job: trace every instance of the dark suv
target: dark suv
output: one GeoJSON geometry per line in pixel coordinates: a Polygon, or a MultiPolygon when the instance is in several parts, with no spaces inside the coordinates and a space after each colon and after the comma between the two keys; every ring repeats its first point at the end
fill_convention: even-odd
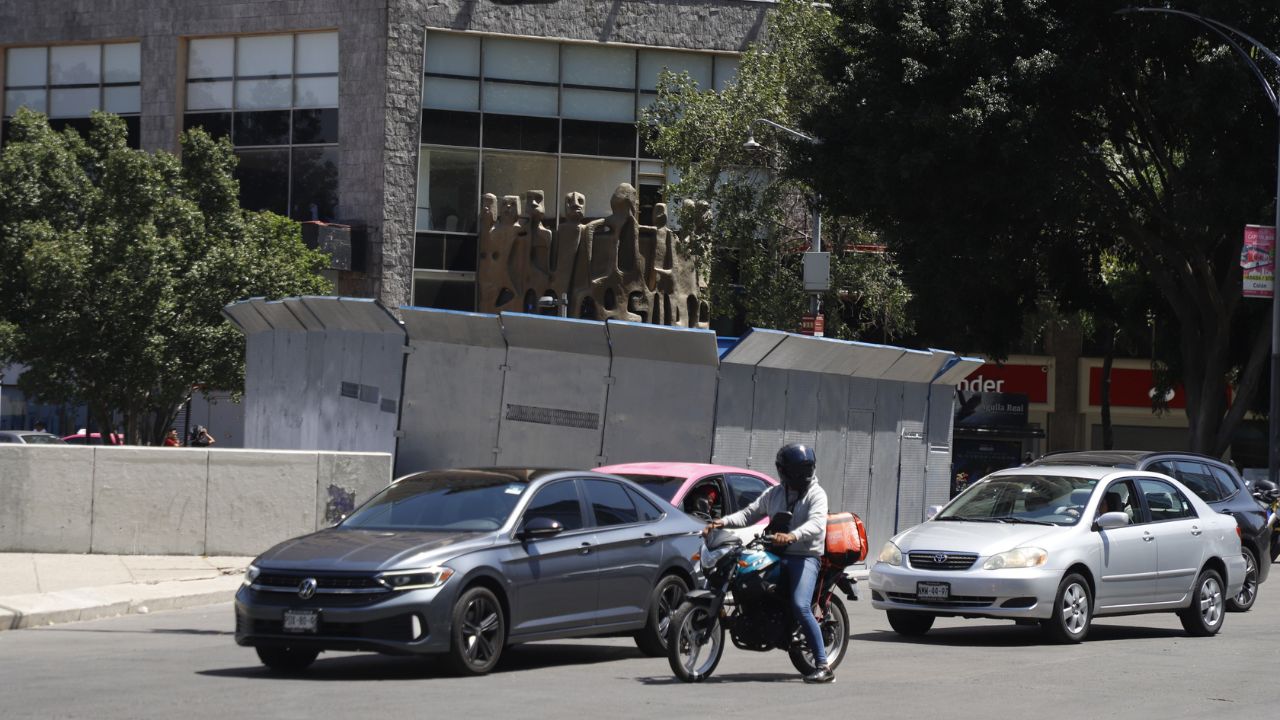
{"type": "Polygon", "coordinates": [[[1241,543],[1246,562],[1246,580],[1239,594],[1226,603],[1230,610],[1240,612],[1249,610],[1256,600],[1259,585],[1269,576],[1271,533],[1266,521],[1266,510],[1253,498],[1239,474],[1232,466],[1218,459],[1190,452],[1100,450],[1051,453],[1033,461],[1030,465],[1088,465],[1135,469],[1161,473],[1177,479],[1192,490],[1214,510],[1234,516],[1241,531],[1241,543]]]}

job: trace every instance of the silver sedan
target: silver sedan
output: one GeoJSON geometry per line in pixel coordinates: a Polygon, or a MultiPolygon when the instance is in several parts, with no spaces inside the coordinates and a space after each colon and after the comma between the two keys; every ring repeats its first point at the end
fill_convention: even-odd
{"type": "Polygon", "coordinates": [[[1238,594],[1246,573],[1235,519],[1212,511],[1200,498],[1170,477],[1148,472],[1094,467],[1019,467],[994,473],[956,497],[930,520],[898,535],[885,544],[870,572],[873,607],[886,611],[893,630],[905,635],[924,635],[938,616],[985,617],[1039,622],[1051,640],[1078,643],[1086,637],[1094,617],[1163,611],[1177,612],[1188,634],[1212,635],[1222,627],[1225,598],[1238,594]]]}

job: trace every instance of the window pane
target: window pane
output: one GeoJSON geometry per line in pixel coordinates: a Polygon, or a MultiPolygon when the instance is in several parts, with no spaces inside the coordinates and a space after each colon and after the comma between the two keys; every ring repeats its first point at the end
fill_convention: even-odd
{"type": "Polygon", "coordinates": [[[236,109],[285,108],[290,107],[291,99],[291,81],[287,79],[278,80],[253,80],[236,82],[236,109]]]}
{"type": "Polygon", "coordinates": [[[318,107],[338,107],[338,77],[324,77],[322,78],[299,78],[295,80],[295,99],[294,106],[303,108],[318,107]]]}
{"type": "Polygon", "coordinates": [[[533,518],[543,517],[560,522],[565,530],[580,529],[583,525],[578,496],[574,481],[561,481],[550,485],[540,490],[530,503],[524,514],[522,523],[526,523],[533,518]]]}
{"type": "Polygon", "coordinates": [[[237,77],[273,75],[292,75],[292,35],[278,35],[276,36],[252,36],[238,38],[236,62],[237,77]]]}
{"type": "Polygon", "coordinates": [[[634,50],[629,49],[567,44],[563,46],[564,78],[565,85],[578,85],[627,89],[633,89],[635,85],[636,55],[634,50]]]}
{"type": "Polygon", "coordinates": [[[91,88],[53,89],[50,93],[50,106],[49,113],[50,117],[87,117],[92,110],[99,109],[100,95],[99,87],[91,88]]]}
{"type": "Polygon", "coordinates": [[[232,108],[232,81],[220,81],[218,82],[191,82],[187,84],[187,110],[204,110],[227,109],[232,108]]]}
{"type": "Polygon", "coordinates": [[[1214,478],[1218,482],[1224,498],[1229,497],[1237,493],[1241,489],[1229,472],[1217,466],[1209,465],[1209,469],[1214,478]]]}
{"type": "Polygon", "coordinates": [[[229,137],[231,133],[231,119],[232,115],[229,111],[221,113],[189,113],[184,116],[184,131],[196,127],[203,128],[212,138],[229,137]]]}
{"type": "Polygon", "coordinates": [[[479,81],[461,80],[442,78],[426,77],[424,83],[423,108],[431,108],[453,110],[475,111],[479,109],[479,81]]]}
{"type": "Polygon", "coordinates": [[[562,117],[593,120],[633,122],[635,118],[634,94],[605,91],[586,90],[566,88],[562,93],[562,117]]]}
{"type": "Polygon", "coordinates": [[[1147,479],[1139,479],[1139,486],[1146,500],[1151,519],[1155,522],[1195,517],[1196,513],[1187,500],[1173,486],[1163,482],[1147,479]]]}
{"type": "Polygon", "coordinates": [[[189,47],[187,78],[231,78],[234,74],[234,38],[204,38],[190,40],[189,47]]]}
{"type": "Polygon", "coordinates": [[[687,71],[696,82],[699,88],[704,90],[712,88],[712,56],[686,52],[647,50],[639,50],[639,77],[640,89],[655,91],[660,73],[664,68],[676,73],[687,71]]]}
{"type": "Polygon", "coordinates": [[[723,56],[716,56],[714,61],[715,69],[715,83],[714,88],[718,91],[723,91],[730,81],[736,78],[740,62],[737,57],[723,56]]]}
{"type": "Polygon", "coordinates": [[[338,173],[338,149],[333,147],[320,148],[294,148],[292,160],[292,217],[297,220],[319,220],[328,222],[335,219],[337,207],[338,173]]]}
{"type": "Polygon", "coordinates": [[[452,271],[469,272],[475,272],[477,267],[478,239],[477,235],[460,235],[445,237],[445,269],[452,271]]]}
{"type": "MultiPolygon", "coordinates": [[[[550,198],[562,196],[556,189],[556,157],[485,152],[481,188],[481,193],[492,193],[500,199],[507,195],[518,195],[522,200],[528,190],[544,190],[544,197],[550,198]]],[[[547,203],[548,216],[555,216],[555,211],[551,203],[547,203]]]]}
{"type": "Polygon", "coordinates": [[[478,193],[477,180],[480,154],[476,151],[445,150],[422,147],[420,155],[418,198],[418,228],[422,230],[441,230],[451,232],[476,232],[478,212],[478,193]]]}
{"type": "Polygon", "coordinates": [[[638,514],[633,503],[624,488],[615,482],[596,480],[583,480],[588,501],[592,508],[597,526],[608,526],[638,523],[638,514]]]}
{"type": "Polygon", "coordinates": [[[120,87],[104,87],[104,110],[118,114],[140,113],[140,86],[135,85],[120,87]]]}
{"type": "Polygon", "coordinates": [[[6,63],[6,85],[10,87],[35,86],[43,87],[46,83],[47,73],[47,48],[39,47],[37,48],[15,48],[7,50],[6,63]]]}
{"type": "Polygon", "coordinates": [[[759,479],[751,476],[731,474],[727,476],[730,492],[733,498],[734,507],[738,510],[744,509],[758,498],[768,487],[766,483],[759,479]]]}
{"type": "Polygon", "coordinates": [[[415,238],[414,269],[429,269],[444,270],[444,260],[445,236],[419,232],[415,238]]]}
{"type": "Polygon", "coordinates": [[[632,158],[636,154],[636,133],[634,124],[600,122],[565,119],[562,124],[562,152],[569,154],[583,154],[613,156],[632,158]]]}
{"type": "Polygon", "coordinates": [[[297,74],[320,73],[337,73],[339,69],[339,57],[338,34],[330,31],[330,33],[304,33],[296,36],[297,74]]]}
{"type": "Polygon", "coordinates": [[[425,68],[426,72],[479,77],[480,71],[480,39],[476,37],[445,33],[429,32],[427,36],[426,45],[425,68]]]}
{"type": "Polygon", "coordinates": [[[311,144],[338,143],[338,111],[334,109],[319,109],[317,110],[297,110],[293,112],[293,144],[311,144]]]}
{"type": "Polygon", "coordinates": [[[485,82],[484,87],[484,112],[505,113],[518,115],[557,116],[557,89],[553,87],[546,87],[490,82],[485,82]]]}
{"type": "Polygon", "coordinates": [[[536,152],[553,153],[557,152],[559,145],[559,121],[553,118],[538,118],[485,114],[483,120],[484,142],[486,147],[527,150],[536,152]]]}
{"type": "Polygon", "coordinates": [[[479,113],[471,113],[437,110],[423,111],[421,142],[425,143],[476,147],[480,146],[480,128],[481,122],[479,113]]]}
{"type": "Polygon", "coordinates": [[[101,81],[101,59],[102,45],[78,45],[76,46],[58,46],[50,49],[50,85],[97,84],[101,81]]]}
{"type": "Polygon", "coordinates": [[[485,38],[483,45],[484,63],[484,74],[486,78],[494,78],[559,83],[558,62],[558,52],[559,48],[557,43],[503,38],[485,38]]]}
{"type": "Polygon", "coordinates": [[[240,184],[240,203],[246,210],[267,210],[286,215],[288,209],[289,153],[287,149],[273,150],[237,151],[239,162],[235,175],[240,184]]]}
{"type": "Polygon", "coordinates": [[[123,82],[140,82],[140,43],[122,43],[120,44],[108,44],[103,47],[104,62],[103,75],[104,82],[110,83],[123,82]]]}
{"type": "Polygon", "coordinates": [[[43,112],[47,111],[46,103],[47,97],[45,89],[27,90],[6,91],[5,96],[5,112],[8,117],[14,115],[20,107],[26,107],[32,110],[43,112]]]}
{"type": "Polygon", "coordinates": [[[602,160],[564,157],[561,162],[561,191],[557,198],[569,192],[580,192],[586,196],[586,216],[590,218],[598,218],[610,215],[610,198],[620,184],[632,182],[630,161],[602,160]]]}
{"type": "Polygon", "coordinates": [[[288,145],[290,135],[290,112],[286,111],[240,112],[234,114],[234,126],[233,143],[238,146],[269,145],[288,145]]]}
{"type": "MultiPolygon", "coordinates": [[[[414,279],[414,295],[412,304],[419,307],[428,307],[464,311],[475,311],[475,283],[470,281],[414,279]]],[[[579,528],[582,521],[577,520],[579,528]]]]}
{"type": "Polygon", "coordinates": [[[1215,502],[1223,497],[1219,487],[1210,474],[1207,467],[1202,463],[1183,461],[1175,462],[1176,479],[1207,502],[1215,502]]]}
{"type": "Polygon", "coordinates": [[[648,522],[660,519],[664,512],[645,497],[636,492],[630,488],[627,488],[627,492],[637,509],[641,521],[648,522]]]}

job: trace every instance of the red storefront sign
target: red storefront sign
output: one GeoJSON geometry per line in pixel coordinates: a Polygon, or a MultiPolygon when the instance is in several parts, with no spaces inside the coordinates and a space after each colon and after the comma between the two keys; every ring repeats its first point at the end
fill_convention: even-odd
{"type": "Polygon", "coordinates": [[[825,324],[824,316],[820,314],[813,314],[807,313],[802,316],[799,330],[800,334],[822,337],[824,336],[825,324]]]}
{"type": "MultiPolygon", "coordinates": [[[[1110,404],[1114,407],[1151,408],[1155,382],[1151,369],[1117,368],[1113,367],[1111,371],[1110,404]]],[[[1089,405],[1094,406],[1101,406],[1101,393],[1102,367],[1089,367],[1089,405]]],[[[1186,396],[1182,384],[1177,384],[1167,395],[1167,405],[1171,408],[1186,408],[1186,396]]]]}
{"type": "Polygon", "coordinates": [[[1012,393],[1025,394],[1030,403],[1047,403],[1049,395],[1049,374],[1047,365],[1039,364],[1002,364],[988,363],[983,365],[957,386],[963,392],[1012,393]]]}

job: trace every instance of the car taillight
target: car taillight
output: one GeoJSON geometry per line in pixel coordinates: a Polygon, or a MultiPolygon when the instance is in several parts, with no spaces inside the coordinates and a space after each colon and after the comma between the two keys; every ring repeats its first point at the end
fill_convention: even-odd
{"type": "Polygon", "coordinates": [[[1242,538],[1242,531],[1239,525],[1237,525],[1236,530],[1238,538],[1242,538]]]}

